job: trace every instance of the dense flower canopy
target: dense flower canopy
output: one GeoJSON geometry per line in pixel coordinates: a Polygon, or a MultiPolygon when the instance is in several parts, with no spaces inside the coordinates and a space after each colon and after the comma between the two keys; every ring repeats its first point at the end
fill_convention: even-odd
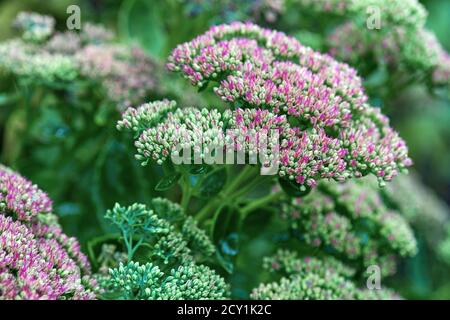
{"type": "MultiPolygon", "coordinates": [[[[167,65],[170,70],[179,72],[195,86],[206,88],[209,82],[214,82],[214,92],[231,107],[221,114],[219,110],[197,110],[190,108],[173,111],[173,102],[157,102],[126,111],[117,127],[131,129],[141,136],[136,143],[139,153],[139,159],[153,159],[160,163],[170,156],[180,139],[192,136],[192,131],[197,130],[199,136],[203,131],[237,129],[244,132],[253,128],[274,129],[279,132],[280,140],[274,147],[279,153],[279,175],[295,182],[301,186],[314,187],[318,180],[325,178],[343,181],[352,177],[360,177],[370,173],[377,176],[381,184],[390,180],[411,163],[405,143],[389,125],[388,119],[376,108],[369,105],[359,78],[355,70],[325,55],[316,52],[283,33],[261,28],[252,24],[236,23],[212,27],[208,32],[174,49],[167,65]],[[157,124],[142,117],[149,107],[162,124],[157,124]],[[193,124],[203,122],[216,128],[194,128],[193,124]],[[193,123],[189,118],[198,120],[193,123]],[[191,133],[186,134],[186,127],[191,133]]],[[[188,139],[188,145],[196,144],[188,139]]]]}
{"type": "Polygon", "coordinates": [[[27,180],[4,166],[0,166],[0,299],[95,299],[94,289],[97,283],[90,277],[90,268],[87,258],[81,253],[79,244],[75,238],[71,238],[64,234],[52,212],[52,202],[44,192],[27,180]]]}

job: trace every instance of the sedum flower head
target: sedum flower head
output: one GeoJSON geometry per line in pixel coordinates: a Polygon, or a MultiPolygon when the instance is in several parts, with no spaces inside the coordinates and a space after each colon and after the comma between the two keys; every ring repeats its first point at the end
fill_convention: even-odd
{"type": "Polygon", "coordinates": [[[0,165],[0,209],[4,212],[8,211],[16,219],[22,221],[31,221],[36,218],[40,214],[52,213],[52,203],[47,194],[39,189],[38,186],[6,167],[0,165]]]}
{"type": "Polygon", "coordinates": [[[145,99],[150,91],[158,90],[155,74],[157,69],[156,62],[143,52],[142,48],[135,47],[131,48],[114,44],[88,44],[76,53],[75,59],[80,67],[80,73],[87,78],[97,80],[103,84],[108,97],[113,101],[117,102],[119,110],[122,110],[129,106],[145,99]]]}
{"type": "Polygon", "coordinates": [[[207,145],[213,147],[219,145],[223,140],[225,127],[224,125],[230,117],[227,113],[223,114],[216,109],[210,110],[207,109],[185,108],[176,110],[167,114],[166,120],[153,127],[148,128],[141,133],[135,144],[138,152],[137,159],[146,162],[151,159],[161,164],[168,159],[180,148],[187,149],[192,149],[197,153],[203,154],[202,145],[207,145]]]}
{"type": "MultiPolygon", "coordinates": [[[[48,34],[39,41],[30,41],[26,39],[15,39],[0,43],[0,69],[12,74],[20,79],[25,78],[38,82],[61,85],[61,82],[72,82],[80,78],[87,79],[100,84],[108,101],[115,103],[120,111],[133,104],[139,103],[145,100],[151,92],[160,91],[157,62],[149,56],[139,47],[127,47],[112,43],[113,33],[101,26],[86,23],[80,32],[70,31],[53,33],[53,28],[48,29],[48,34]]],[[[19,15],[17,20],[21,21],[21,25],[33,20],[38,22],[28,23],[42,31],[43,20],[51,17],[42,17],[36,14],[25,13],[19,15]]]]}
{"type": "Polygon", "coordinates": [[[309,273],[313,272],[321,274],[334,273],[338,274],[347,278],[350,278],[354,276],[356,271],[352,268],[345,265],[338,260],[332,257],[328,257],[325,259],[320,259],[313,257],[305,257],[299,258],[297,252],[280,249],[275,255],[264,259],[264,268],[270,271],[280,273],[286,275],[290,275],[298,273],[309,273]]]}
{"type": "Polygon", "coordinates": [[[74,54],[82,47],[81,39],[78,33],[73,32],[69,31],[63,32],[58,32],[53,35],[46,43],[44,49],[51,53],[57,53],[69,56],[74,54]]]}
{"type": "Polygon", "coordinates": [[[395,293],[388,289],[375,290],[361,289],[356,286],[350,279],[354,274],[354,270],[346,266],[334,259],[329,257],[320,258],[305,257],[299,258],[295,252],[285,251],[281,250],[274,257],[266,258],[265,263],[268,269],[282,274],[283,276],[280,281],[260,285],[251,292],[251,299],[288,300],[349,300],[360,299],[364,300],[373,299],[395,299],[399,297],[395,293]]]}
{"type": "Polygon", "coordinates": [[[425,23],[427,12],[424,6],[417,0],[353,0],[351,6],[351,13],[354,14],[365,15],[367,12],[367,8],[374,7],[381,10],[382,22],[382,27],[389,28],[387,27],[401,25],[417,27],[422,27],[425,23]]]}
{"type": "MultiPolygon", "coordinates": [[[[433,191],[424,186],[415,172],[411,174],[403,176],[385,189],[381,191],[381,195],[385,201],[398,210],[402,215],[424,238],[427,245],[431,250],[435,251],[446,238],[445,230],[446,226],[450,225],[450,210],[447,204],[438,198],[433,191]]],[[[374,193],[380,192],[372,187],[374,193]]]]}
{"type": "Polygon", "coordinates": [[[402,26],[393,27],[389,33],[369,32],[352,21],[339,25],[328,38],[327,43],[331,55],[338,59],[360,67],[368,64],[372,61],[378,62],[382,61],[392,70],[406,70],[432,75],[432,82],[436,85],[447,83],[445,73],[444,61],[447,54],[433,33],[423,28],[417,29],[408,29],[402,26]],[[440,78],[438,69],[443,71],[440,78]],[[436,71],[438,75],[436,78],[436,71]]]}
{"type": "Polygon", "coordinates": [[[143,131],[148,128],[155,127],[162,121],[169,112],[175,111],[176,107],[176,101],[162,100],[164,101],[157,101],[143,104],[137,108],[129,108],[125,110],[122,114],[122,119],[118,122],[117,127],[118,130],[126,129],[131,130],[136,133],[139,133],[143,131]]]}
{"type": "Polygon", "coordinates": [[[81,39],[84,43],[95,44],[99,44],[111,42],[115,37],[115,33],[105,28],[104,26],[87,22],[82,26],[81,35],[80,34],[81,39]]]}
{"type": "Polygon", "coordinates": [[[339,16],[350,17],[355,18],[363,23],[366,23],[368,8],[380,9],[382,18],[382,28],[390,29],[393,26],[401,25],[415,27],[422,27],[425,23],[427,13],[423,5],[417,0],[295,0],[297,7],[307,11],[312,11],[318,13],[330,13],[339,16]]]}
{"type": "Polygon", "coordinates": [[[24,40],[29,41],[36,42],[40,42],[46,39],[53,33],[55,24],[55,19],[52,17],[31,12],[20,12],[14,21],[13,25],[22,32],[22,36],[24,40]]]}
{"type": "Polygon", "coordinates": [[[304,274],[304,277],[294,276],[287,278],[283,277],[279,282],[274,282],[261,285],[253,290],[251,294],[251,299],[262,300],[334,300],[343,299],[345,300],[352,299],[355,289],[352,283],[335,274],[331,274],[321,277],[314,273],[304,274]]]}
{"type": "Polygon", "coordinates": [[[51,212],[51,202],[47,195],[30,182],[16,173],[1,165],[0,173],[0,299],[94,299],[97,288],[97,284],[90,275],[90,268],[87,258],[81,253],[79,244],[75,238],[71,238],[64,234],[55,217],[51,212]]]}
{"type": "MultiPolygon", "coordinates": [[[[434,34],[425,28],[426,11],[422,5],[416,0],[403,1],[399,0],[354,0],[349,2],[347,8],[339,14],[347,20],[343,24],[335,28],[326,41],[330,54],[339,59],[364,70],[373,71],[375,65],[381,68],[388,67],[388,73],[396,72],[412,74],[411,80],[415,81],[424,79],[433,86],[449,85],[448,60],[448,53],[444,50],[434,34]],[[362,16],[370,7],[380,11],[381,24],[377,30],[370,29],[363,25],[368,20],[362,16]]],[[[308,4],[309,0],[299,1],[306,9],[317,5],[316,10],[320,12],[320,1],[308,4]]],[[[333,3],[331,11],[335,13],[338,1],[328,1],[333,3]]]]}
{"type": "Polygon", "coordinates": [[[215,252],[215,247],[204,230],[199,228],[195,219],[189,216],[187,217],[182,226],[181,232],[188,243],[190,247],[192,247],[194,251],[201,252],[205,256],[212,256],[215,252]]]}
{"type": "Polygon", "coordinates": [[[224,111],[189,108],[181,109],[167,113],[165,122],[163,116],[168,108],[168,102],[151,103],[124,113],[118,127],[131,129],[141,136],[137,142],[138,158],[145,163],[151,159],[161,164],[171,155],[177,145],[198,146],[201,136],[214,145],[215,141],[212,137],[221,138],[225,130],[263,128],[277,129],[280,135],[280,143],[273,146],[279,153],[279,175],[302,185],[314,187],[320,179],[326,178],[341,181],[371,173],[377,176],[380,182],[389,181],[402,170],[411,164],[405,143],[389,125],[387,119],[376,109],[365,103],[367,99],[361,86],[361,81],[353,69],[311,49],[303,46],[296,40],[282,33],[264,29],[252,24],[234,23],[211,28],[206,34],[177,47],[169,58],[168,69],[179,72],[197,86],[202,87],[215,80],[214,92],[231,105],[231,110],[224,111]],[[157,125],[140,117],[148,108],[161,123],[157,125]]]}
{"type": "Polygon", "coordinates": [[[386,206],[376,188],[366,187],[362,181],[343,184],[320,184],[319,188],[304,198],[293,199],[290,203],[282,205],[282,217],[286,219],[294,232],[296,237],[313,247],[319,247],[339,257],[343,256],[360,264],[360,266],[365,267],[375,264],[380,266],[383,275],[389,275],[395,272],[395,256],[407,257],[415,255],[417,251],[417,244],[411,228],[405,219],[396,211],[386,206]]]}
{"type": "Polygon", "coordinates": [[[327,178],[342,181],[352,177],[358,177],[371,173],[377,176],[380,182],[389,181],[411,163],[405,143],[389,125],[387,119],[376,109],[366,103],[367,99],[356,71],[345,65],[300,44],[297,40],[282,33],[261,28],[252,24],[236,23],[212,27],[209,31],[189,42],[180,45],[172,52],[167,65],[170,70],[180,73],[194,85],[204,89],[210,81],[214,83],[214,92],[230,105],[230,109],[262,109],[283,117],[288,124],[280,132],[283,142],[280,147],[280,175],[301,185],[314,186],[319,179],[327,178]]]}
{"type": "Polygon", "coordinates": [[[34,44],[25,43],[18,40],[11,40],[0,44],[0,69],[22,78],[32,79],[38,82],[52,83],[60,81],[72,81],[78,76],[77,65],[70,57],[58,53],[52,54],[44,50],[34,44]]]}

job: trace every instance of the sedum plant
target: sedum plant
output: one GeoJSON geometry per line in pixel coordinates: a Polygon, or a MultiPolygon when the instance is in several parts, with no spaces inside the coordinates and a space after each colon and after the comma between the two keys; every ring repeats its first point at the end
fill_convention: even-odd
{"type": "Polygon", "coordinates": [[[104,87],[105,95],[120,110],[132,104],[140,102],[150,94],[159,90],[159,80],[156,75],[158,68],[157,62],[149,56],[139,47],[129,47],[113,42],[115,34],[99,25],[86,23],[80,32],[71,31],[59,32],[54,30],[55,20],[49,16],[44,16],[34,13],[21,12],[17,17],[14,24],[22,33],[22,38],[10,40],[0,45],[1,58],[0,63],[0,69],[17,77],[22,82],[40,82],[51,87],[60,86],[67,90],[67,86],[74,81],[85,79],[97,82],[104,87]]]}
{"type": "Polygon", "coordinates": [[[315,15],[334,15],[341,24],[334,26],[333,30],[324,41],[324,46],[335,58],[349,63],[363,72],[363,76],[367,77],[369,84],[375,84],[381,80],[376,77],[386,78],[377,84],[376,90],[380,90],[387,84],[392,87],[391,92],[397,92],[415,83],[424,83],[430,88],[443,87],[448,91],[449,83],[448,54],[443,48],[433,33],[426,29],[425,24],[427,15],[427,11],[419,1],[415,0],[400,1],[371,0],[333,1],[323,1],[295,0],[291,2],[295,8],[309,12],[315,15]]]}
{"type": "MultiPolygon", "coordinates": [[[[14,88],[2,83],[0,122],[5,132],[1,158],[49,189],[56,207],[39,188],[6,167],[0,167],[0,299],[118,299],[122,300],[273,299],[403,299],[416,284],[406,270],[419,270],[423,253],[433,259],[433,278],[443,277],[449,261],[448,209],[413,175],[406,175],[412,163],[407,146],[378,105],[392,106],[394,94],[414,84],[426,84],[431,90],[448,84],[448,55],[431,32],[425,28],[426,11],[418,1],[356,0],[317,0],[185,1],[163,3],[152,11],[153,17],[168,7],[174,15],[163,22],[155,17],[145,29],[146,48],[161,55],[163,45],[178,43],[206,25],[215,25],[191,40],[176,46],[167,57],[165,75],[160,62],[135,45],[122,44],[108,28],[86,22],[77,32],[56,32],[54,18],[29,12],[19,14],[13,25],[20,36],[0,43],[0,76],[15,83],[14,88]],[[382,29],[367,30],[367,7],[382,8],[382,29]],[[172,26],[185,13],[196,17],[195,27],[183,21],[183,30],[172,26]],[[177,75],[195,90],[178,87],[177,75]],[[167,40],[158,34],[180,29],[167,40]],[[78,234],[80,242],[66,236],[59,222],[69,234],[78,234]],[[133,140],[136,161],[130,158],[133,140]],[[207,19],[208,11],[215,12],[213,21],[207,19]],[[369,283],[374,276],[378,285],[371,287],[369,283]],[[80,247],[87,250],[88,258],[81,253],[80,247]],[[179,4],[184,10],[172,10],[179,4]]],[[[119,33],[131,36],[131,26],[143,20],[129,18],[140,13],[145,2],[131,2],[121,8],[119,33]]]]}
{"type": "Polygon", "coordinates": [[[80,251],[80,247],[76,239],[68,236],[63,232],[52,210],[52,203],[48,196],[35,185],[17,173],[2,165],[0,169],[0,299],[23,299],[27,300],[44,299],[48,300],[59,299],[96,299],[97,284],[91,274],[90,265],[85,255],[80,251]]]}
{"type": "Polygon", "coordinates": [[[380,266],[383,275],[389,275],[395,273],[395,256],[403,257],[414,256],[417,252],[416,240],[410,227],[406,221],[399,213],[386,207],[377,191],[366,190],[364,184],[355,182],[343,185],[321,184],[318,190],[304,198],[292,199],[290,203],[282,203],[282,217],[287,220],[296,237],[314,247],[322,248],[333,254],[355,262],[366,268],[375,264],[380,266]]]}
{"type": "Polygon", "coordinates": [[[252,291],[251,296],[254,299],[281,300],[339,300],[343,299],[348,300],[395,300],[400,298],[397,294],[388,289],[371,290],[358,288],[350,279],[354,276],[355,270],[347,267],[340,262],[329,257],[321,259],[306,256],[301,258],[294,252],[280,250],[274,256],[266,258],[264,262],[265,268],[273,272],[283,275],[280,281],[261,285],[252,291]]]}
{"type": "MultiPolygon", "coordinates": [[[[277,270],[283,262],[292,266],[280,282],[259,285],[249,296],[258,299],[346,299],[393,298],[398,296],[388,289],[374,292],[362,288],[360,284],[366,268],[375,264],[379,266],[384,278],[395,273],[396,257],[411,257],[417,253],[416,241],[408,222],[396,211],[383,205],[377,189],[384,186],[412,164],[405,144],[379,109],[370,105],[356,71],[347,65],[315,51],[283,33],[262,28],[254,24],[236,22],[231,24],[216,26],[189,42],[177,46],[168,58],[167,69],[182,75],[201,92],[213,92],[219,99],[215,107],[184,107],[168,99],[144,104],[124,111],[116,128],[133,134],[137,151],[136,158],[144,165],[155,163],[163,168],[167,175],[156,186],[161,190],[169,190],[178,182],[182,198],[177,198],[186,214],[191,214],[211,236],[217,247],[214,259],[224,270],[233,273],[233,256],[239,245],[239,232],[248,216],[273,207],[294,239],[299,240],[309,249],[298,253],[281,251],[277,270]],[[231,154],[232,163],[239,152],[244,154],[241,164],[248,162],[243,168],[226,165],[225,156],[231,154]],[[368,193],[366,202],[362,187],[372,178],[379,183],[368,193]],[[266,195],[251,196],[255,188],[274,188],[266,195]],[[266,143],[260,143],[270,131],[278,137],[266,143]],[[312,251],[321,256],[309,258],[307,253],[312,251]],[[265,157],[257,159],[256,155],[265,152],[265,157]]],[[[151,213],[144,214],[143,206],[127,220],[137,224],[132,230],[142,235],[135,238],[121,226],[126,249],[133,257],[134,245],[145,242],[143,234],[165,238],[163,224],[151,213]]],[[[121,275],[131,272],[139,280],[144,272],[150,279],[156,279],[161,270],[152,265],[119,266],[121,275]]],[[[129,211],[116,208],[119,216],[129,211]]],[[[155,243],[151,251],[162,248],[155,243]]],[[[179,247],[171,244],[172,251],[179,247]]],[[[108,212],[107,217],[117,216],[108,212]]]]}
{"type": "Polygon", "coordinates": [[[428,13],[423,5],[417,0],[283,0],[277,1],[253,0],[251,1],[205,1],[200,4],[195,1],[188,1],[184,8],[193,15],[203,13],[207,10],[213,10],[212,22],[217,23],[217,16],[223,23],[237,20],[254,22],[277,27],[296,35],[302,42],[329,53],[338,60],[346,62],[356,68],[365,79],[371,95],[382,95],[388,105],[396,93],[416,84],[425,84],[432,92],[439,91],[447,92],[449,87],[449,60],[448,55],[435,36],[425,25],[428,13]]]}
{"type": "Polygon", "coordinates": [[[168,69],[182,73],[194,85],[204,89],[210,82],[214,83],[214,91],[230,108],[222,112],[214,109],[209,110],[183,109],[168,113],[166,122],[155,125],[153,121],[147,121],[146,114],[156,114],[155,118],[164,119],[165,112],[171,108],[172,102],[155,103],[126,111],[117,127],[131,129],[139,138],[136,144],[141,160],[153,159],[160,163],[164,162],[180,141],[195,144],[188,139],[196,139],[196,128],[189,128],[189,118],[206,121],[197,134],[206,136],[230,129],[245,131],[264,129],[273,129],[279,132],[281,142],[271,147],[280,153],[278,174],[302,189],[314,187],[319,179],[326,178],[341,181],[371,173],[377,176],[383,185],[411,164],[405,144],[393,129],[389,127],[388,119],[368,104],[360,80],[353,69],[326,56],[315,52],[282,33],[260,28],[251,24],[234,23],[229,25],[214,27],[204,35],[176,48],[169,58],[168,69]]]}

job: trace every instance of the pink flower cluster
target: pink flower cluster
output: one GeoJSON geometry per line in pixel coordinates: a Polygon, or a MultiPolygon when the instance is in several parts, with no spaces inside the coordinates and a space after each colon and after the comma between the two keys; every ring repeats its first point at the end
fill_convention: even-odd
{"type": "Polygon", "coordinates": [[[450,91],[450,54],[444,50],[442,49],[438,51],[437,65],[436,63],[436,65],[432,75],[432,80],[434,84],[441,85],[448,85],[450,91]]]}
{"type": "Polygon", "coordinates": [[[47,195],[36,186],[26,179],[4,167],[0,167],[0,209],[4,212],[10,212],[17,220],[24,221],[31,221],[40,213],[52,213],[52,202],[47,195]]]}
{"type": "Polygon", "coordinates": [[[434,84],[447,84],[449,64],[444,58],[449,55],[442,47],[435,35],[425,28],[415,29],[408,29],[402,26],[396,26],[390,29],[390,33],[385,33],[369,32],[354,22],[350,21],[338,26],[327,39],[327,44],[330,54],[336,58],[349,63],[355,66],[369,66],[375,63],[383,62],[393,71],[404,70],[405,67],[416,72],[421,72],[426,74],[435,72],[432,78],[434,84]],[[447,68],[447,75],[445,75],[445,68],[447,68]],[[439,72],[443,72],[440,77],[439,72]]]}
{"type": "Polygon", "coordinates": [[[204,34],[174,49],[167,65],[168,69],[180,73],[194,85],[202,88],[215,81],[214,92],[234,108],[265,109],[276,115],[283,116],[289,125],[281,134],[284,138],[281,144],[280,174],[302,185],[314,186],[322,177],[342,181],[353,176],[358,177],[371,173],[376,175],[381,183],[389,181],[412,162],[408,156],[406,144],[389,125],[388,119],[380,113],[379,109],[370,106],[356,71],[347,65],[338,62],[328,55],[320,54],[301,44],[295,39],[279,32],[261,28],[255,24],[235,22],[229,25],[214,26],[204,34]]]}
{"type": "Polygon", "coordinates": [[[101,44],[89,44],[76,53],[75,58],[80,67],[80,73],[89,78],[98,80],[103,82],[108,97],[113,101],[117,102],[119,110],[123,110],[133,104],[146,98],[150,91],[158,91],[158,81],[155,76],[155,71],[157,67],[156,62],[147,55],[142,49],[135,47],[131,49],[117,45],[101,44]]]}
{"type": "Polygon", "coordinates": [[[52,214],[51,202],[47,195],[30,182],[16,173],[5,167],[0,166],[0,299],[94,299],[96,284],[90,274],[90,268],[87,258],[81,253],[79,245],[75,238],[71,238],[64,234],[57,222],[56,217],[52,214]]]}

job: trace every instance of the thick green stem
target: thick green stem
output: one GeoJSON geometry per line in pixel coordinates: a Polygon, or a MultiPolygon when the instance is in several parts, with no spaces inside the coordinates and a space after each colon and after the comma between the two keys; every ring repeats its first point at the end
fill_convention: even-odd
{"type": "Polygon", "coordinates": [[[245,195],[259,185],[266,181],[271,179],[273,177],[269,176],[257,176],[252,179],[248,184],[243,186],[237,190],[233,193],[228,196],[233,199],[237,199],[245,195]]]}
{"type": "Polygon", "coordinates": [[[217,212],[221,208],[231,203],[235,203],[239,197],[244,195],[250,191],[256,186],[266,179],[266,176],[259,176],[259,167],[254,167],[249,166],[244,168],[236,178],[213,200],[209,202],[206,206],[202,208],[196,216],[199,221],[202,221],[206,219],[211,215],[217,212]],[[242,185],[242,182],[251,181],[246,185],[242,185]]]}
{"type": "Polygon", "coordinates": [[[180,184],[181,186],[182,192],[181,205],[185,212],[188,212],[190,200],[191,199],[192,191],[190,186],[189,177],[187,174],[185,174],[180,184]]]}
{"type": "Polygon", "coordinates": [[[242,170],[233,180],[226,188],[223,192],[228,194],[228,193],[232,192],[243,182],[247,179],[252,175],[254,174],[255,170],[258,170],[257,166],[256,168],[251,166],[245,166],[242,170]]]}
{"type": "Polygon", "coordinates": [[[251,202],[240,210],[242,214],[242,220],[244,220],[247,215],[256,209],[260,208],[279,199],[283,196],[283,192],[280,191],[275,193],[271,193],[264,197],[262,197],[251,202]]]}
{"type": "Polygon", "coordinates": [[[229,203],[230,199],[229,195],[234,192],[238,188],[240,187],[241,183],[247,179],[255,172],[255,168],[250,166],[246,166],[224,189],[216,198],[209,202],[197,213],[196,218],[200,221],[205,219],[212,213],[216,212],[219,207],[223,207],[225,204],[229,203]]]}

